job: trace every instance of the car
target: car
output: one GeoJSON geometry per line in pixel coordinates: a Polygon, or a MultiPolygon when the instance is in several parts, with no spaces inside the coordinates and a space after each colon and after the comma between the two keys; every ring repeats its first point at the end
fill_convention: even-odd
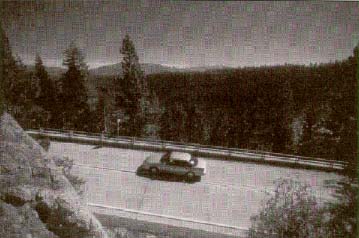
{"type": "Polygon", "coordinates": [[[183,177],[188,181],[191,182],[196,180],[200,180],[202,176],[206,174],[206,162],[193,156],[189,153],[179,152],[174,151],[170,151],[163,154],[158,155],[154,155],[147,157],[139,168],[139,171],[145,172],[146,170],[153,177],[157,176],[160,174],[170,174],[183,177]]]}

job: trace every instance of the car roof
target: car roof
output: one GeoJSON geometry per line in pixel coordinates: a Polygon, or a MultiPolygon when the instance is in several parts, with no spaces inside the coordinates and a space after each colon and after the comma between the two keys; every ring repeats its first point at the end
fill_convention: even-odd
{"type": "Polygon", "coordinates": [[[191,159],[191,155],[189,153],[179,152],[171,152],[170,158],[174,160],[186,161],[190,161],[191,159]]]}

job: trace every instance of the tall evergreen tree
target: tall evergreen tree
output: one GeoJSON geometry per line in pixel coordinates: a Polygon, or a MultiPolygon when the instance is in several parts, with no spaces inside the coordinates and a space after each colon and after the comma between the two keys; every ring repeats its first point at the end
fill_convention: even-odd
{"type": "Polygon", "coordinates": [[[186,141],[187,139],[186,132],[186,125],[185,125],[188,116],[182,104],[176,103],[176,104],[171,106],[167,105],[165,108],[164,112],[161,116],[160,121],[160,129],[159,133],[161,139],[177,141],[186,141]]]}
{"type": "MultiPolygon", "coordinates": [[[[358,198],[358,178],[357,163],[358,147],[357,126],[357,104],[352,102],[347,101],[343,102],[345,97],[335,99],[333,111],[331,117],[332,129],[341,128],[336,130],[338,144],[336,147],[335,159],[347,161],[347,164],[344,168],[343,174],[345,175],[339,182],[334,180],[334,183],[329,185],[335,192],[336,202],[329,203],[330,216],[327,227],[329,228],[328,237],[357,237],[357,220],[358,198]],[[348,105],[345,112],[342,111],[343,105],[348,105]]],[[[349,63],[352,64],[346,71],[351,70],[357,70],[356,80],[350,79],[356,82],[359,77],[359,72],[357,65],[359,58],[357,45],[354,50],[353,57],[349,57],[349,63]]],[[[340,83],[348,84],[343,91],[342,94],[355,96],[357,87],[354,87],[355,92],[349,90],[354,86],[346,81],[340,83]]]]}
{"type": "Polygon", "coordinates": [[[49,77],[47,72],[44,66],[41,58],[40,55],[36,55],[35,64],[35,76],[38,80],[39,84],[39,93],[36,100],[38,105],[48,112],[51,118],[46,118],[46,121],[53,119],[54,114],[57,113],[55,110],[57,104],[56,101],[56,92],[54,83],[50,77],[49,77]]]}
{"type": "Polygon", "coordinates": [[[161,115],[160,119],[159,120],[159,125],[160,129],[159,131],[159,135],[162,140],[179,140],[179,138],[176,138],[175,135],[176,131],[173,127],[173,125],[170,120],[172,120],[173,116],[172,117],[172,112],[171,108],[167,107],[164,107],[164,111],[161,115]]]}
{"type": "Polygon", "coordinates": [[[36,91],[36,84],[35,84],[31,73],[26,72],[26,68],[19,57],[14,57],[12,53],[8,38],[0,22],[0,115],[3,111],[7,111],[12,114],[23,127],[28,127],[32,126],[32,122],[37,121],[34,117],[36,108],[33,107],[34,103],[34,91],[36,91]]]}
{"type": "Polygon", "coordinates": [[[4,77],[4,59],[5,51],[4,42],[5,34],[3,30],[0,21],[0,115],[2,115],[2,114],[5,109],[5,102],[4,77]]]}
{"type": "Polygon", "coordinates": [[[88,121],[90,112],[89,107],[87,101],[87,91],[85,85],[85,79],[87,75],[87,66],[84,61],[84,57],[79,49],[72,43],[69,48],[65,51],[63,65],[67,66],[68,69],[61,79],[61,92],[62,114],[63,126],[69,129],[84,130],[88,130],[88,121]]]}
{"type": "Polygon", "coordinates": [[[119,52],[123,55],[122,64],[122,68],[123,76],[117,80],[118,94],[117,92],[116,100],[117,106],[123,109],[128,118],[127,122],[125,123],[127,129],[126,134],[134,136],[141,136],[145,124],[146,114],[146,108],[148,108],[148,92],[147,88],[136,51],[133,43],[128,35],[126,35],[122,42],[122,46],[119,52]]]}
{"type": "Polygon", "coordinates": [[[13,57],[9,41],[4,30],[0,27],[0,31],[1,57],[0,62],[1,68],[0,77],[0,112],[5,110],[12,114],[23,127],[29,127],[35,119],[32,115],[36,115],[34,105],[34,91],[36,91],[36,85],[34,82],[32,73],[27,72],[25,66],[19,57],[13,57]]]}
{"type": "Polygon", "coordinates": [[[101,132],[106,131],[106,121],[105,117],[106,115],[105,94],[106,93],[104,88],[99,88],[98,91],[98,101],[96,107],[96,128],[96,132],[101,132]]]}
{"type": "Polygon", "coordinates": [[[301,139],[299,151],[301,155],[309,156],[313,155],[313,148],[312,144],[313,136],[313,127],[315,123],[315,114],[314,109],[312,105],[310,105],[310,106],[306,108],[304,116],[303,134],[301,139]]]}
{"type": "Polygon", "coordinates": [[[272,150],[275,152],[291,152],[292,145],[291,140],[292,142],[292,135],[290,126],[292,121],[293,105],[293,93],[291,89],[290,82],[287,80],[282,82],[282,84],[279,88],[277,97],[278,101],[277,107],[274,113],[276,113],[276,120],[274,124],[273,131],[273,136],[272,140],[274,141],[272,150]]]}
{"type": "Polygon", "coordinates": [[[7,36],[0,23],[0,27],[1,61],[1,91],[0,96],[2,101],[3,109],[10,109],[13,103],[14,95],[14,90],[16,82],[17,67],[15,58],[13,57],[10,45],[7,36]]]}

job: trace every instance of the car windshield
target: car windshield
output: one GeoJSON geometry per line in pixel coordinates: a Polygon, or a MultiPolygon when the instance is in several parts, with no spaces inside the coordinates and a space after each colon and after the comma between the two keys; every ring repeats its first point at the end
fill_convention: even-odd
{"type": "Polygon", "coordinates": [[[172,159],[176,160],[189,161],[191,159],[191,155],[187,153],[173,151],[170,156],[172,159]]]}

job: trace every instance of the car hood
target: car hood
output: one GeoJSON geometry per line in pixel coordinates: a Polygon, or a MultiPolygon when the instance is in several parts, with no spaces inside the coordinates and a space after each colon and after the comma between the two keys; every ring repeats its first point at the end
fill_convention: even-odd
{"type": "Polygon", "coordinates": [[[152,164],[161,162],[160,161],[162,156],[160,155],[152,155],[150,156],[145,159],[145,163],[152,164]]]}

